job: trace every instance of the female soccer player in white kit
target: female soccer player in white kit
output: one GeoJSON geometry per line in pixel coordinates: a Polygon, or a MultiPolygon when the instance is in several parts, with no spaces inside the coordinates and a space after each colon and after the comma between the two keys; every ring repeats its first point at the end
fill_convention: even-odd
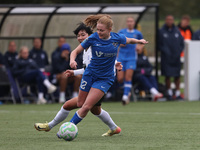
{"type": "Polygon", "coordinates": [[[121,34],[116,33],[112,32],[113,22],[110,16],[105,14],[101,15],[92,15],[86,18],[85,24],[93,28],[97,27],[97,32],[94,33],[77,47],[70,55],[70,67],[76,69],[77,64],[75,60],[76,56],[80,53],[85,49],[91,46],[92,48],[92,58],[90,63],[86,69],[83,75],[80,87],[78,98],[77,107],[81,107],[74,115],[70,121],[74,123],[74,124],[78,124],[87,114],[90,109],[99,101],[108,90],[114,81],[114,73],[113,69],[118,49],[120,44],[138,44],[136,43],[144,44],[149,43],[143,39],[139,40],[132,38],[128,38],[121,34]]]}
{"type": "MultiPolygon", "coordinates": [[[[61,122],[67,117],[71,109],[72,110],[78,108],[77,105],[78,97],[75,97],[65,102],[65,103],[52,121],[48,123],[35,123],[35,128],[40,131],[48,131],[61,122]]],[[[110,116],[106,111],[101,108],[101,101],[100,101],[90,110],[93,114],[103,121],[110,129],[105,133],[101,136],[112,136],[113,134],[117,134],[121,132],[121,129],[115,124],[110,116]]],[[[92,34],[92,31],[90,27],[86,27],[82,22],[73,33],[77,36],[77,39],[80,43],[84,41],[85,39],[89,37],[90,34],[92,34]]],[[[83,64],[87,67],[90,62],[92,56],[91,52],[91,48],[89,46],[89,48],[84,50],[83,59],[83,64]]],[[[68,70],[64,73],[68,76],[71,76],[81,74],[85,73],[84,72],[84,68],[76,70],[68,70]]],[[[117,69],[121,71],[122,67],[120,63],[117,63],[116,66],[117,69]]],[[[58,137],[60,136],[58,135],[57,135],[58,137]]]]}

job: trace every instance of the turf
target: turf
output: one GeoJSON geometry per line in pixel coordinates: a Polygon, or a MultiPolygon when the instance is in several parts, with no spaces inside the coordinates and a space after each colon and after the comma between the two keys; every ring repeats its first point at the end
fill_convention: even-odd
{"type": "MultiPolygon", "coordinates": [[[[193,150],[200,149],[200,106],[200,102],[141,102],[133,103],[133,102],[126,106],[123,106],[118,102],[113,103],[107,102],[102,105],[104,109],[108,111],[113,119],[122,129],[122,133],[119,135],[115,135],[111,137],[101,137],[101,135],[109,129],[96,117],[94,117],[90,112],[87,117],[78,125],[79,132],[78,136],[74,141],[68,142],[61,140],[56,137],[56,134],[61,124],[58,125],[49,132],[36,131],[33,126],[35,122],[41,122],[50,121],[55,116],[56,112],[60,109],[61,105],[57,104],[41,105],[0,105],[0,150],[53,150],[132,150],[136,149],[149,150],[193,150]]],[[[70,120],[75,111],[72,111],[66,121],[70,120]]]]}

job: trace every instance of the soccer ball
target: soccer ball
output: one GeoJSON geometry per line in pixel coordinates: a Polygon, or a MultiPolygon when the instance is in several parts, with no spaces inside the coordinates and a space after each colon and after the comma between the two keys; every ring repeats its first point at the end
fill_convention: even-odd
{"type": "Polygon", "coordinates": [[[71,141],[76,138],[78,134],[78,130],[77,126],[73,123],[69,122],[67,122],[63,123],[60,127],[59,132],[59,136],[65,140],[67,141],[71,141]]]}

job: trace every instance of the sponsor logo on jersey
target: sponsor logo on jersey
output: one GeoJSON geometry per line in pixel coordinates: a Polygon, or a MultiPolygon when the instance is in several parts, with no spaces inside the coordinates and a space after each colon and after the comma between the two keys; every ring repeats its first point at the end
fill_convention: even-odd
{"type": "Polygon", "coordinates": [[[104,57],[114,57],[118,54],[116,53],[106,53],[105,52],[104,57]]]}
{"type": "Polygon", "coordinates": [[[96,46],[101,46],[103,44],[98,44],[97,42],[96,46]]]}
{"type": "Polygon", "coordinates": [[[100,52],[96,51],[95,50],[97,57],[101,57],[103,54],[103,52],[99,51],[100,52]]]}

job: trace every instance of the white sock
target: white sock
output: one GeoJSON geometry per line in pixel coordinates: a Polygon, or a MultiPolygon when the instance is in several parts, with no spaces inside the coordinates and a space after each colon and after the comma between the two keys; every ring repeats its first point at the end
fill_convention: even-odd
{"type": "Polygon", "coordinates": [[[48,88],[52,85],[49,81],[48,79],[45,79],[43,82],[44,85],[48,88]]]}
{"type": "Polygon", "coordinates": [[[107,125],[108,125],[111,130],[114,130],[117,126],[112,119],[108,113],[109,112],[104,111],[106,110],[101,109],[101,111],[100,115],[95,115],[100,119],[107,125]]]}
{"type": "Polygon", "coordinates": [[[73,98],[78,96],[78,92],[74,91],[72,94],[72,96],[73,98]]]}
{"type": "Polygon", "coordinates": [[[150,89],[151,94],[154,95],[158,94],[159,93],[156,88],[155,89],[154,87],[150,89]]]}
{"type": "Polygon", "coordinates": [[[173,93],[172,89],[168,89],[168,93],[171,97],[173,94],[173,93]]]}
{"type": "Polygon", "coordinates": [[[61,122],[66,119],[70,111],[65,110],[63,107],[63,105],[60,110],[56,115],[54,119],[50,122],[48,123],[50,130],[52,128],[61,122]]]}
{"type": "Polygon", "coordinates": [[[59,97],[61,100],[62,98],[65,99],[65,92],[60,92],[59,97]]]}
{"type": "Polygon", "coordinates": [[[177,98],[179,96],[180,96],[181,93],[180,90],[176,90],[175,94],[177,98]]]}
{"type": "Polygon", "coordinates": [[[39,92],[38,95],[38,99],[43,99],[44,98],[44,94],[41,92],[39,92]]]}

